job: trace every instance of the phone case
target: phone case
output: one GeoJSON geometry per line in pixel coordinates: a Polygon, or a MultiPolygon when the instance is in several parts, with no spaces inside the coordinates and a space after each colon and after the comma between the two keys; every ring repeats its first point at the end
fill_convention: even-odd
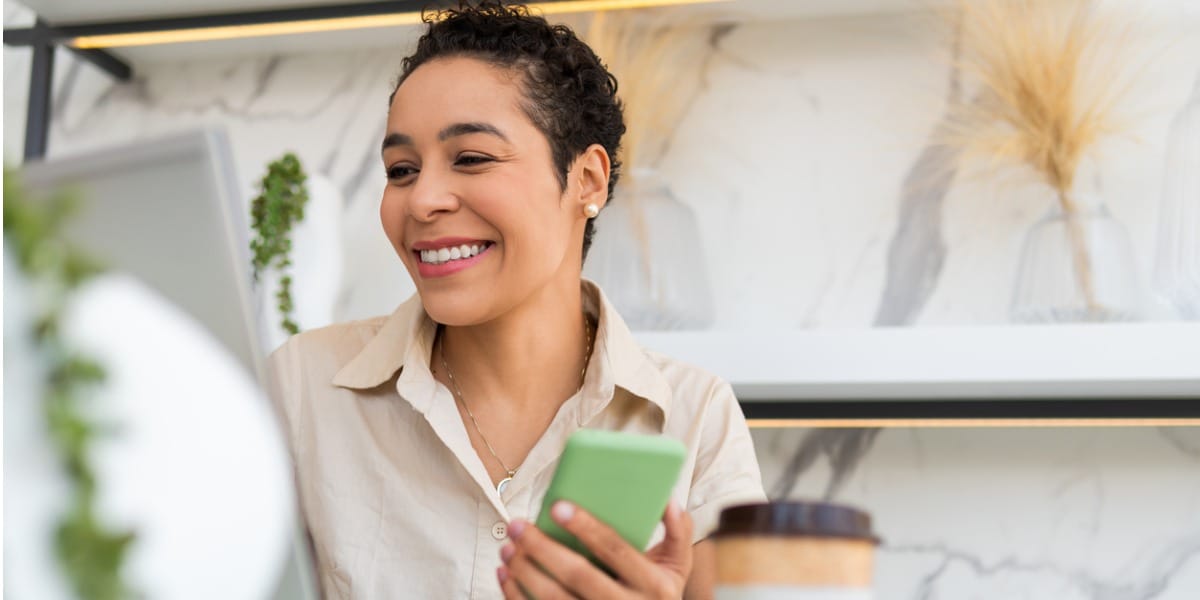
{"type": "Polygon", "coordinates": [[[551,517],[550,510],[555,501],[562,499],[570,501],[611,527],[634,547],[644,551],[656,526],[660,522],[684,461],[686,450],[682,443],[671,438],[598,430],[580,430],[569,438],[543,502],[535,525],[544,532],[604,568],[579,540],[558,526],[551,517]]]}

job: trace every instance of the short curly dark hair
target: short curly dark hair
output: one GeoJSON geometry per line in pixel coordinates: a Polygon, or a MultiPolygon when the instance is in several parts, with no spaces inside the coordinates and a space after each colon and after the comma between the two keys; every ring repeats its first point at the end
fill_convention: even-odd
{"type": "MultiPolygon", "coordinates": [[[[423,15],[428,28],[419,40],[416,51],[403,59],[401,72],[389,98],[389,108],[400,85],[420,66],[436,59],[462,56],[474,58],[521,74],[524,101],[521,107],[532,122],[547,138],[561,189],[565,190],[567,173],[575,160],[591,144],[598,143],[604,147],[611,165],[608,186],[608,201],[612,200],[620,169],[617,153],[625,127],[621,102],[617,97],[617,81],[590,47],[565,25],[551,25],[543,17],[532,15],[526,6],[505,4],[491,0],[476,3],[460,2],[460,7],[423,15]]],[[[587,220],[583,243],[583,258],[587,256],[594,233],[594,218],[587,220]]]]}

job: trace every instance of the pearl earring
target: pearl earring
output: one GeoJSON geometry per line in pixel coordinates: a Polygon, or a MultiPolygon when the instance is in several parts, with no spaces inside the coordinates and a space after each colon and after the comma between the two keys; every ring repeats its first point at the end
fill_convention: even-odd
{"type": "Polygon", "coordinates": [[[597,217],[600,211],[600,207],[594,203],[589,203],[585,205],[584,210],[585,215],[589,218],[593,218],[597,217]]]}

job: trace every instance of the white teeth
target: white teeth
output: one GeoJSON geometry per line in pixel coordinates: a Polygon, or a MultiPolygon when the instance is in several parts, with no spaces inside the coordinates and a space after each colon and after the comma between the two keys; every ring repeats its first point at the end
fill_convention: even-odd
{"type": "Polygon", "coordinates": [[[436,250],[420,250],[419,255],[421,262],[431,264],[439,264],[454,260],[469,258],[477,255],[487,249],[487,243],[475,245],[462,245],[458,247],[443,248],[436,250]]]}

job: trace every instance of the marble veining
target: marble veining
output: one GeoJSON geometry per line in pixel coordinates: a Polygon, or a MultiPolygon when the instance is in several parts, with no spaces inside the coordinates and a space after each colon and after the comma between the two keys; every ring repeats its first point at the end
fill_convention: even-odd
{"type": "Polygon", "coordinates": [[[773,498],[788,498],[801,477],[810,470],[819,458],[824,458],[828,461],[831,471],[823,492],[819,497],[823,500],[833,500],[860,463],[866,458],[881,429],[876,428],[860,429],[815,429],[805,433],[783,473],[776,482],[768,487],[768,497],[773,498]]]}
{"type": "Polygon", "coordinates": [[[1040,598],[1106,600],[1149,600],[1169,598],[1183,599],[1196,596],[1177,593],[1166,595],[1177,575],[1186,569],[1198,569],[1192,563],[1200,561],[1200,533],[1180,539],[1153,555],[1147,570],[1135,577],[1103,576],[1065,567],[1052,561],[1033,561],[1011,556],[997,561],[987,561],[971,553],[940,544],[909,545],[899,546],[884,545],[880,550],[884,561],[894,556],[911,555],[936,558],[936,567],[920,578],[910,598],[917,600],[932,600],[942,598],[991,598],[1036,597],[1040,598]]]}
{"type": "Polygon", "coordinates": [[[1171,427],[1160,427],[1157,430],[1164,440],[1181,452],[1194,458],[1200,461],[1200,436],[1193,435],[1189,436],[1188,433],[1195,433],[1195,430],[1183,429],[1171,427]]]}
{"type": "MultiPolygon", "coordinates": [[[[947,249],[942,230],[942,206],[957,173],[958,151],[946,145],[942,139],[950,125],[952,104],[961,98],[961,84],[957,70],[950,69],[946,114],[934,127],[925,146],[904,179],[896,227],[888,247],[886,279],[873,324],[877,326],[893,326],[912,325],[925,305],[941,273],[947,249]]],[[[959,56],[957,43],[955,57],[959,56]]]]}

